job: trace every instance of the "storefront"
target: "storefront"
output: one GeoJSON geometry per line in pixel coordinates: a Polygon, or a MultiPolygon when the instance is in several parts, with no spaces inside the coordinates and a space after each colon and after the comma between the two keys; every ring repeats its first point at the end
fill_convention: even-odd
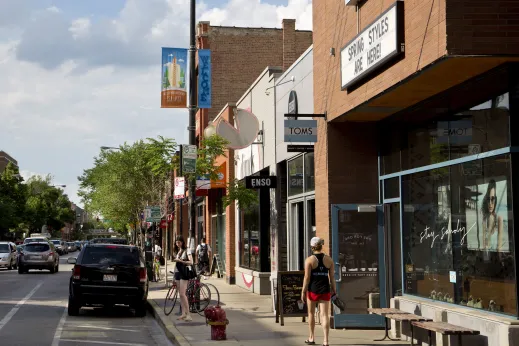
{"type": "Polygon", "coordinates": [[[279,189],[279,207],[282,212],[278,213],[279,229],[277,250],[273,257],[277,260],[272,265],[272,279],[276,278],[277,271],[294,270],[303,270],[306,257],[310,254],[309,241],[316,234],[315,211],[315,179],[313,142],[285,142],[285,120],[312,120],[311,117],[298,117],[298,115],[310,115],[314,113],[313,98],[313,45],[296,60],[296,62],[276,81],[276,125],[277,131],[276,156],[278,176],[280,180],[279,189]],[[289,151],[287,146],[297,146],[303,144],[306,148],[302,151],[289,151]]]}
{"type": "MultiPolygon", "coordinates": [[[[346,311],[334,315],[335,328],[383,327],[384,319],[367,313],[367,307],[393,307],[433,319],[480,331],[481,336],[470,338],[473,345],[513,345],[518,336],[518,290],[516,282],[517,263],[513,221],[519,192],[516,127],[519,110],[519,50],[497,48],[489,41],[484,45],[474,35],[460,39],[464,31],[450,29],[458,26],[459,13],[469,13],[472,9],[470,1],[458,7],[438,7],[409,2],[398,1],[390,5],[374,0],[355,6],[336,4],[325,10],[314,3],[314,18],[322,18],[314,24],[315,69],[314,113],[326,113],[327,119],[319,121],[318,136],[314,155],[317,235],[325,239],[325,245],[336,263],[336,278],[339,295],[346,301],[346,311]],[[324,25],[332,19],[358,23],[357,33],[345,31],[335,37],[324,25]],[[445,18],[432,26],[412,19],[422,15],[445,18]],[[339,74],[340,86],[332,81],[339,74]]],[[[500,27],[490,21],[483,28],[474,23],[470,27],[473,34],[500,27]]],[[[393,326],[406,337],[411,336],[408,326],[393,326]]],[[[417,332],[415,342],[426,340],[426,335],[417,332]]],[[[436,342],[446,344],[447,339],[437,334],[436,342]]],[[[506,14],[506,7],[498,11],[506,14]]]]}
{"type": "MultiPolygon", "coordinates": [[[[275,186],[262,186],[254,189],[257,196],[258,203],[252,206],[244,208],[236,207],[236,251],[238,255],[236,259],[236,285],[258,294],[271,294],[270,278],[272,250],[275,245],[276,224],[277,206],[277,190],[275,186]]],[[[281,75],[282,69],[278,67],[267,67],[240,99],[237,103],[237,107],[253,114],[258,122],[258,136],[247,146],[234,151],[236,179],[242,182],[251,177],[272,177],[272,181],[277,179],[275,155],[276,147],[276,131],[274,94],[273,90],[277,79],[281,75]]]]}

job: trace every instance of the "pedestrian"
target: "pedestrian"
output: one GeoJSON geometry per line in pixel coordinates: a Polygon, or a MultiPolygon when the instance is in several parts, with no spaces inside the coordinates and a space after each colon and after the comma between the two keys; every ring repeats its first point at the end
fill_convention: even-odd
{"type": "Polygon", "coordinates": [[[210,246],[206,243],[206,239],[207,238],[203,237],[201,243],[197,246],[196,251],[196,257],[198,261],[198,264],[197,269],[199,273],[204,274],[208,274],[210,270],[210,260],[212,251],[210,246]]]}
{"type": "Polygon", "coordinates": [[[175,274],[175,278],[179,278],[177,285],[180,298],[181,312],[183,312],[177,320],[192,321],[189,309],[189,305],[187,295],[187,289],[189,282],[189,278],[186,278],[183,274],[185,266],[193,265],[194,263],[190,249],[186,247],[186,244],[182,236],[177,236],[175,243],[175,248],[174,250],[177,255],[173,262],[176,262],[175,274]]]}
{"type": "Polygon", "coordinates": [[[328,340],[330,324],[331,298],[336,292],[336,286],[334,276],[334,267],[332,258],[322,252],[324,243],[322,239],[318,237],[313,237],[310,242],[312,253],[305,261],[305,272],[303,286],[301,294],[301,301],[308,303],[308,315],[309,337],[304,343],[308,345],[315,345],[315,337],[314,333],[315,325],[315,313],[316,305],[319,303],[320,319],[324,334],[323,346],[329,346],[328,340]]]}

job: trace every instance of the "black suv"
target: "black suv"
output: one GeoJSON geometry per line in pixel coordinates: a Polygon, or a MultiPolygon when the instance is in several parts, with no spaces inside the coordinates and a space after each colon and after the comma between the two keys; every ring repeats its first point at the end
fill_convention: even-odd
{"type": "Polygon", "coordinates": [[[78,315],[81,307],[88,305],[102,305],[110,307],[116,304],[125,304],[135,309],[136,316],[141,317],[145,316],[148,290],[148,281],[144,258],[138,247],[114,244],[87,244],[80,253],[77,259],[71,257],[67,262],[75,264],[70,281],[69,290],[68,315],[73,316],[78,315]]]}

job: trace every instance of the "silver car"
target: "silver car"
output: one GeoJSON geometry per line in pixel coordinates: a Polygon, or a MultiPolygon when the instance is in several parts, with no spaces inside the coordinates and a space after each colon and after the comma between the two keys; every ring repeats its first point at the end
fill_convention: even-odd
{"type": "Polygon", "coordinates": [[[27,273],[31,269],[37,269],[41,270],[44,269],[48,270],[52,273],[55,273],[59,271],[59,255],[51,242],[44,241],[46,242],[34,242],[26,244],[23,250],[20,254],[18,262],[18,273],[20,274],[27,273]]]}
{"type": "Polygon", "coordinates": [[[0,268],[6,268],[10,270],[17,267],[16,256],[17,258],[16,246],[14,243],[10,242],[0,242],[0,268]]]}

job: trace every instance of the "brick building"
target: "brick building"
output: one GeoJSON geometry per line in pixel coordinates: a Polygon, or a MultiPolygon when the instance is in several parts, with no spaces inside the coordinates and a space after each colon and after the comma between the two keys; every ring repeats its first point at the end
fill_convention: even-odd
{"type": "Polygon", "coordinates": [[[18,162],[12,157],[4,151],[0,151],[0,174],[2,173],[10,162],[14,164],[16,166],[18,166],[18,162]]]}
{"type": "MultiPolygon", "coordinates": [[[[212,88],[212,109],[201,109],[197,112],[196,125],[197,140],[199,140],[208,124],[219,114],[227,113],[267,66],[278,66],[288,68],[312,43],[312,32],[295,30],[295,19],[283,19],[281,28],[248,28],[217,26],[211,26],[209,22],[199,22],[197,28],[197,49],[211,49],[212,74],[211,78],[212,88]]],[[[223,208],[221,204],[221,198],[225,193],[225,188],[212,188],[205,192],[197,191],[197,227],[201,232],[213,249],[213,253],[220,253],[220,257],[225,268],[225,276],[228,283],[235,283],[234,218],[228,217],[234,214],[234,206],[223,208]]],[[[230,149],[227,158],[220,163],[227,182],[234,180],[234,151],[230,149]]],[[[183,227],[182,234],[187,238],[188,230],[187,203],[183,209],[183,227]]],[[[175,207],[175,230],[180,230],[179,217],[179,202],[175,207]]]]}
{"type": "Polygon", "coordinates": [[[471,340],[474,345],[513,345],[518,333],[509,326],[517,322],[516,248],[513,217],[519,206],[516,201],[519,161],[515,147],[518,137],[513,131],[519,111],[519,1],[424,0],[420,1],[375,0],[343,2],[313,1],[314,65],[314,113],[326,113],[326,120],[319,120],[318,141],[315,150],[317,232],[338,264],[339,295],[346,300],[347,311],[334,317],[335,327],[383,326],[383,320],[366,313],[366,304],[392,305],[406,311],[480,330],[482,335],[471,340]]]}

